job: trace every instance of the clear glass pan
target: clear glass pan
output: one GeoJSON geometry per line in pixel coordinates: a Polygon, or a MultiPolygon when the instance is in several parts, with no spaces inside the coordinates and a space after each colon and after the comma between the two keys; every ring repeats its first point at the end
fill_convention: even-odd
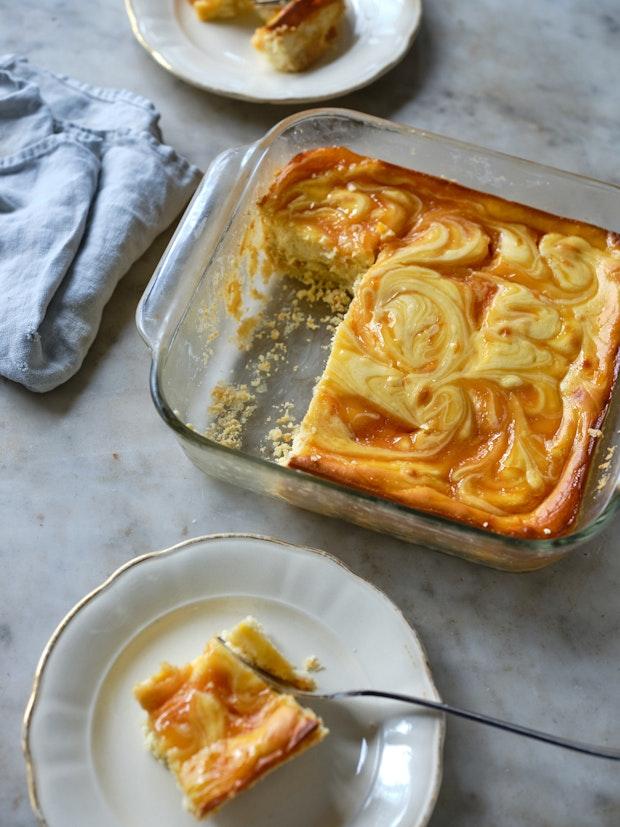
{"type": "MultiPolygon", "coordinates": [[[[620,232],[620,188],[412,128],[351,111],[326,108],[297,114],[279,123],[258,142],[227,151],[215,159],[199,187],[144,294],[137,311],[137,326],[152,352],[151,390],[155,404],[164,421],[174,430],[189,458],[206,473],[309,509],[457,555],[476,562],[512,571],[534,570],[559,559],[599,531],[620,503],[620,451],[614,450],[620,433],[620,386],[616,386],[592,461],[579,512],[566,535],[548,540],[529,540],[498,535],[407,507],[279,465],[263,456],[268,417],[275,404],[291,401],[299,419],[303,414],[327,355],[328,331],[298,332],[286,344],[301,368],[294,374],[284,366],[275,371],[246,426],[241,449],[228,448],[203,435],[209,426],[211,394],[217,382],[248,383],[251,354],[240,350],[235,340],[238,323],[226,309],[225,287],[233,272],[245,291],[250,313],[249,275],[239,263],[240,243],[255,213],[255,204],[278,168],[298,152],[320,146],[344,144],[356,152],[377,157],[548,211],[620,232]]],[[[266,301],[277,307],[278,279],[266,301]]]]}

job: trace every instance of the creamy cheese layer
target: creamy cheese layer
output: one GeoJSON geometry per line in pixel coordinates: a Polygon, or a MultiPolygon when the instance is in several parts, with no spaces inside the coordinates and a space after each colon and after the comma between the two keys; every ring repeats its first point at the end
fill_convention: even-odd
{"type": "Polygon", "coordinates": [[[334,147],[300,155],[283,171],[262,203],[264,223],[274,229],[269,242],[278,266],[327,270],[340,280],[360,276],[352,304],[335,337],[331,354],[293,449],[289,464],[405,503],[509,533],[548,537],[564,530],[575,515],[593,438],[591,431],[600,424],[614,379],[620,329],[620,249],[617,236],[588,225],[556,217],[334,147]]]}
{"type": "MultiPolygon", "coordinates": [[[[320,720],[311,710],[301,707],[293,696],[274,691],[250,668],[246,666],[216,638],[212,638],[199,658],[181,667],[164,663],[155,675],[135,687],[134,692],[139,703],[148,714],[147,725],[148,745],[156,757],[166,762],[184,793],[187,807],[198,818],[204,817],[253,784],[265,774],[323,739],[327,733],[320,720]]],[[[247,659],[258,655],[261,660],[296,673],[254,622],[244,621],[227,634],[247,659]]]]}

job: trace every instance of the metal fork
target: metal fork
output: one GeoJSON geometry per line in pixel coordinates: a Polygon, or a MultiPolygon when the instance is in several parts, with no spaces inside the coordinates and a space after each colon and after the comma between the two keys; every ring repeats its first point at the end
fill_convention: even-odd
{"type": "Polygon", "coordinates": [[[457,707],[441,702],[404,694],[368,689],[358,689],[324,693],[300,690],[290,683],[252,663],[230,647],[222,637],[217,639],[241,662],[252,670],[276,691],[288,693],[300,698],[331,700],[365,697],[383,698],[398,701],[441,712],[538,741],[590,756],[615,761],[620,760],[620,749],[594,745],[557,736],[480,713],[457,707]]]}

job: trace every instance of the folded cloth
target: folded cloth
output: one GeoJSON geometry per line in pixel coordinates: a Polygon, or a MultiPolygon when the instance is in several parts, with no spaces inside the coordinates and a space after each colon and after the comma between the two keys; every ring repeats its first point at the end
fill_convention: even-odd
{"type": "Polygon", "coordinates": [[[0,56],[0,374],[35,391],[47,391],[64,382],[78,370],[98,330],[102,312],[120,278],[180,212],[194,191],[200,176],[199,170],[162,143],[157,125],[159,114],[151,102],[127,91],[95,88],[30,65],[24,57],[0,56]]]}

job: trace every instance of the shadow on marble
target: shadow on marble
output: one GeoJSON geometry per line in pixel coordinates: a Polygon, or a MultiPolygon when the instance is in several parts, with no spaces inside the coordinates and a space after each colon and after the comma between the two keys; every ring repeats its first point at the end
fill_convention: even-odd
{"type": "Polygon", "coordinates": [[[436,36],[428,19],[428,15],[424,15],[417,35],[411,47],[401,62],[387,73],[369,86],[327,104],[359,110],[380,117],[389,119],[415,99],[425,86],[429,76],[439,64],[439,56],[435,41],[436,36]]]}
{"type": "Polygon", "coordinates": [[[617,780],[617,768],[613,764],[514,739],[507,735],[481,734],[463,722],[449,723],[445,745],[443,781],[438,800],[428,827],[496,825],[523,825],[544,827],[617,827],[620,802],[617,780]],[[485,788],[480,788],[480,775],[470,768],[474,761],[485,767],[485,788]]]}

